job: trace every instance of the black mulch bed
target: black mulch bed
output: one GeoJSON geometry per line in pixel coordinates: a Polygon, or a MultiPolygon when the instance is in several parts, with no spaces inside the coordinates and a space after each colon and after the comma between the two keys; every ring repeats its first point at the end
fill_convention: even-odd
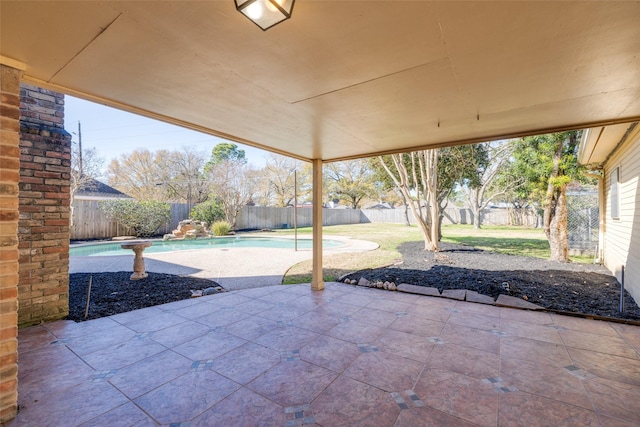
{"type": "Polygon", "coordinates": [[[130,281],[131,272],[111,272],[109,273],[78,273],[70,274],[69,297],[69,314],[68,319],[78,321],[93,319],[135,310],[143,308],[191,298],[191,290],[203,290],[208,288],[221,286],[216,282],[206,279],[149,272],[146,279],[130,281]],[[86,306],[88,282],[91,276],[91,291],[88,315],[86,319],[84,317],[86,306]]]}
{"type": "Polygon", "coordinates": [[[402,262],[391,267],[357,271],[344,277],[358,280],[361,276],[370,281],[385,281],[438,288],[440,292],[445,289],[467,289],[496,298],[501,294],[522,298],[547,309],[596,316],[633,320],[640,320],[640,309],[628,292],[624,292],[624,314],[619,312],[620,294],[620,284],[607,269],[599,265],[551,262],[543,259],[499,254],[454,244],[442,244],[440,253],[427,252],[423,250],[423,242],[410,242],[402,245],[399,249],[403,257],[402,262]]]}
{"type": "MultiPolygon", "coordinates": [[[[522,298],[548,309],[579,314],[640,321],[640,309],[625,290],[625,311],[622,315],[619,311],[620,285],[607,269],[598,265],[567,263],[556,263],[541,259],[500,254],[452,244],[441,244],[441,251],[436,253],[423,251],[423,242],[410,242],[402,245],[399,249],[403,257],[402,263],[390,267],[359,271],[344,277],[354,279],[364,277],[370,281],[386,281],[438,288],[441,292],[445,289],[467,289],[496,298],[501,294],[522,298]]],[[[68,319],[79,321],[108,316],[137,309],[190,298],[192,290],[199,290],[219,286],[216,282],[206,279],[155,273],[149,273],[149,278],[138,281],[129,281],[131,272],[111,273],[76,273],[70,275],[69,307],[70,311],[68,319]],[[88,318],[84,320],[88,279],[92,276],[92,288],[88,318]]]]}

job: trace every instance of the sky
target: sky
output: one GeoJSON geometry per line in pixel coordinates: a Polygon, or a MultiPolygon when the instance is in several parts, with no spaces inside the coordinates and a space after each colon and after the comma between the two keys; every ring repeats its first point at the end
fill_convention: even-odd
{"type": "MultiPolygon", "coordinates": [[[[227,141],[223,139],[144,117],[66,95],[65,100],[65,129],[72,134],[73,143],[78,141],[78,122],[81,122],[81,130],[83,150],[95,147],[99,156],[105,159],[103,170],[114,158],[118,158],[123,154],[128,154],[139,148],[145,148],[152,152],[163,149],[172,151],[185,147],[191,147],[209,154],[214,146],[227,141]]],[[[241,149],[245,150],[247,161],[259,169],[265,165],[265,158],[269,152],[240,144],[236,144],[241,149]]]]}

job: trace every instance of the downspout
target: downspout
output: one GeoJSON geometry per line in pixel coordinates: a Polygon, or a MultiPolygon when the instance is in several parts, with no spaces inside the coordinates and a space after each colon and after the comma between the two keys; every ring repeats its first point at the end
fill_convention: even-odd
{"type": "Polygon", "coordinates": [[[584,173],[585,177],[598,179],[599,222],[598,241],[598,249],[594,263],[604,264],[604,247],[606,228],[606,208],[604,186],[604,171],[602,166],[600,166],[595,170],[591,170],[584,173]]]}

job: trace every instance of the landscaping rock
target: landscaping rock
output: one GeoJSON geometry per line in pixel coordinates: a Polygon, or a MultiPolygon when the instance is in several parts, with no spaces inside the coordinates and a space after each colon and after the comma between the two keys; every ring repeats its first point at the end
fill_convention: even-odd
{"type": "Polygon", "coordinates": [[[357,283],[358,286],[369,287],[370,287],[370,283],[366,278],[362,277],[361,277],[357,283]]]}
{"type": "Polygon", "coordinates": [[[441,293],[442,297],[463,301],[465,300],[467,290],[457,289],[446,289],[441,293]]]}
{"type": "Polygon", "coordinates": [[[198,238],[210,238],[212,235],[211,231],[207,228],[207,223],[203,221],[197,221],[189,219],[178,222],[178,228],[171,233],[164,236],[162,240],[183,240],[181,239],[192,240],[198,238]]]}
{"type": "Polygon", "coordinates": [[[467,290],[466,293],[466,301],[491,305],[495,305],[495,300],[491,297],[487,295],[480,294],[477,292],[469,290],[467,290]]]}
{"type": "Polygon", "coordinates": [[[496,301],[496,305],[499,306],[516,308],[534,310],[539,310],[543,309],[543,307],[526,301],[520,298],[504,295],[500,295],[496,301]]]}
{"type": "Polygon", "coordinates": [[[416,294],[428,296],[441,296],[437,288],[431,287],[426,287],[420,286],[403,283],[397,286],[397,290],[403,292],[416,294]]]}

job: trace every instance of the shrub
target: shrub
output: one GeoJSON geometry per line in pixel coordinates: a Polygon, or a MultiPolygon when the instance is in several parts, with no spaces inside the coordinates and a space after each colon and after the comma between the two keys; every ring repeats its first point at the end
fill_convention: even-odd
{"type": "Polygon", "coordinates": [[[117,221],[119,224],[132,230],[136,237],[147,237],[156,234],[161,226],[167,223],[171,219],[170,210],[170,206],[168,203],[155,201],[140,201],[132,199],[119,199],[100,202],[99,207],[109,219],[117,221]]]}
{"type": "Polygon", "coordinates": [[[198,204],[194,206],[191,210],[190,214],[190,218],[199,221],[203,221],[210,225],[217,221],[225,219],[225,214],[221,203],[218,199],[213,199],[198,204]]]}
{"type": "Polygon", "coordinates": [[[230,224],[226,221],[218,221],[214,223],[213,223],[211,227],[211,229],[212,233],[216,236],[223,236],[228,235],[231,229],[231,224],[230,224]]]}

